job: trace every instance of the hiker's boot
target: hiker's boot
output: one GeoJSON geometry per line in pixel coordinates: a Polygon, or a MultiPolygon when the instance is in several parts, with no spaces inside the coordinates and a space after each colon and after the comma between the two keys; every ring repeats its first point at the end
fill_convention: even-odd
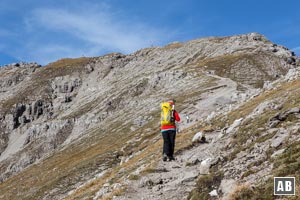
{"type": "Polygon", "coordinates": [[[165,153],[163,156],[163,160],[164,162],[167,161],[168,157],[165,153]]]}
{"type": "Polygon", "coordinates": [[[167,158],[169,159],[167,160],[171,161],[175,161],[175,158],[172,156],[171,156],[167,158]]]}

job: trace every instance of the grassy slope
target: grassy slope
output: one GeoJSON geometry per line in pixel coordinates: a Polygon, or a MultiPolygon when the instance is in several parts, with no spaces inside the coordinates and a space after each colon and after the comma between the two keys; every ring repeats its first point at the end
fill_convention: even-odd
{"type": "MultiPolygon", "coordinates": [[[[228,114],[226,118],[220,117],[215,120],[212,126],[216,129],[225,127],[225,124],[232,124],[234,120],[238,119],[242,117],[244,118],[248,115],[261,103],[267,100],[279,98],[282,100],[283,106],[279,112],[283,112],[294,107],[300,107],[300,81],[297,80],[289,83],[285,83],[276,89],[268,91],[246,103],[244,105],[228,114]]],[[[233,149],[231,149],[232,153],[227,158],[228,163],[234,158],[238,152],[252,147],[254,144],[263,142],[272,137],[273,135],[262,136],[266,129],[265,127],[268,120],[277,113],[273,111],[267,111],[258,117],[248,122],[239,128],[238,132],[232,136],[233,149]],[[245,147],[245,142],[251,137],[254,141],[246,146],[245,147]]],[[[300,164],[299,153],[300,145],[300,141],[292,141],[290,142],[286,141],[281,148],[286,148],[283,154],[277,159],[271,159],[271,155],[277,150],[270,147],[266,153],[270,162],[274,165],[272,172],[272,176],[292,176],[299,180],[300,164]]],[[[265,183],[259,184],[254,187],[247,185],[240,185],[231,197],[231,199],[274,199],[273,192],[273,178],[271,178],[265,183]]],[[[220,184],[220,182],[216,182],[222,170],[222,165],[218,165],[218,169],[213,169],[214,172],[210,175],[198,178],[197,186],[190,195],[189,198],[193,200],[208,199],[209,197],[208,193],[213,184],[215,185],[220,184]]],[[[277,128],[281,127],[285,128],[300,122],[300,119],[290,118],[278,125],[277,128]]],[[[288,199],[296,199],[300,197],[300,193],[296,193],[296,196],[288,199]]]]}
{"type": "MultiPolygon", "coordinates": [[[[104,136],[96,130],[88,140],[90,141],[81,141],[86,144],[73,144],[66,149],[53,155],[38,163],[26,169],[17,175],[10,178],[0,185],[1,191],[6,191],[6,195],[4,199],[19,199],[22,195],[22,199],[37,199],[46,194],[53,189],[58,187],[60,185],[68,186],[69,185],[75,185],[76,182],[80,180],[80,177],[90,173],[94,170],[95,171],[102,166],[111,166],[115,164],[114,151],[119,149],[121,144],[117,144],[115,138],[111,137],[106,137],[104,136]],[[31,188],[34,188],[36,191],[32,193],[31,188]],[[97,141],[96,144],[92,144],[92,141],[97,141]],[[17,190],[17,192],[13,191],[17,190]]],[[[127,139],[125,135],[121,134],[117,136],[122,140],[126,140],[127,139]]]]}
{"type": "MultiPolygon", "coordinates": [[[[0,190],[5,192],[5,197],[0,195],[1,199],[7,199],[11,200],[18,199],[38,199],[48,194],[56,188],[60,188],[60,193],[69,186],[73,186],[80,181],[84,181],[80,177],[94,173],[102,167],[109,169],[105,176],[94,180],[77,191],[66,199],[81,199],[84,197],[88,197],[92,198],[102,185],[108,181],[113,182],[117,182],[128,175],[142,164],[146,164],[149,166],[144,170],[146,174],[152,170],[152,166],[160,159],[162,144],[159,133],[156,129],[152,129],[142,136],[142,138],[139,142],[133,143],[126,148],[124,153],[119,151],[124,145],[124,141],[128,141],[133,138],[141,135],[143,130],[138,130],[131,134],[117,133],[108,133],[105,135],[99,133],[97,129],[87,137],[72,145],[60,152],[58,152],[38,163],[26,169],[20,173],[12,177],[0,184],[0,190]],[[125,155],[129,155],[133,152],[137,152],[141,150],[141,153],[122,165],[116,165],[120,162],[119,157],[125,155]]],[[[192,144],[185,141],[191,141],[194,131],[197,127],[193,127],[188,130],[178,135],[177,142],[177,150],[187,147],[192,144]]],[[[156,119],[148,127],[153,127],[156,119]]],[[[58,195],[54,191],[52,195],[58,195]]]]}

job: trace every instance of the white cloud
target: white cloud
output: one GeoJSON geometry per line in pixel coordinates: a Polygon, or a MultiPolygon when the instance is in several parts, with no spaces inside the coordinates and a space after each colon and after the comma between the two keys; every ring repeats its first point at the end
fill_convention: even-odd
{"type": "MultiPolygon", "coordinates": [[[[100,55],[102,51],[119,51],[123,53],[130,53],[144,47],[148,47],[153,43],[156,45],[162,43],[162,38],[166,38],[164,31],[153,28],[139,22],[131,21],[115,13],[108,12],[108,7],[101,9],[87,9],[83,8],[76,10],[41,8],[33,11],[31,16],[25,20],[26,27],[30,27],[28,31],[38,30],[40,28],[43,30],[59,32],[79,40],[78,43],[85,44],[84,47],[77,46],[73,49],[71,49],[70,45],[60,43],[57,51],[62,53],[60,57],[66,56],[64,52],[70,55],[87,54],[91,53],[100,55]],[[78,49],[81,49],[81,53],[77,53],[78,49]]],[[[38,54],[44,53],[50,50],[54,52],[56,48],[54,44],[47,47],[42,46],[37,47],[41,50],[35,49],[35,51],[41,52],[38,54]]]]}
{"type": "MultiPolygon", "coordinates": [[[[75,2],[70,3],[64,0],[62,0],[63,3],[58,6],[54,3],[43,3],[18,5],[14,8],[11,4],[0,2],[0,5],[13,7],[11,9],[21,10],[21,6],[27,12],[17,12],[19,21],[12,23],[15,26],[7,26],[11,29],[0,28],[0,47],[6,54],[28,62],[35,61],[43,65],[61,58],[69,57],[92,56],[99,56],[111,52],[131,53],[145,47],[162,45],[168,41],[174,36],[172,32],[163,28],[155,27],[138,19],[137,16],[129,16],[127,13],[112,7],[106,3],[85,3],[81,1],[74,0],[75,2]]],[[[3,1],[8,2],[8,0],[3,1]]]]}
{"type": "Polygon", "coordinates": [[[63,44],[62,45],[56,44],[44,44],[36,47],[32,46],[36,44],[33,44],[35,43],[28,45],[23,49],[16,50],[15,53],[21,61],[33,62],[37,62],[44,65],[45,64],[55,61],[62,58],[70,58],[79,57],[87,55],[93,55],[94,52],[83,49],[71,47],[63,44]],[[28,52],[24,52],[25,49],[28,52]]]}
{"type": "Polygon", "coordinates": [[[35,60],[38,60],[43,63],[42,64],[51,62],[60,58],[65,57],[78,57],[78,55],[76,54],[74,54],[74,49],[71,48],[66,46],[54,45],[44,45],[37,48],[32,48],[32,51],[30,51],[30,57],[35,60]]]}

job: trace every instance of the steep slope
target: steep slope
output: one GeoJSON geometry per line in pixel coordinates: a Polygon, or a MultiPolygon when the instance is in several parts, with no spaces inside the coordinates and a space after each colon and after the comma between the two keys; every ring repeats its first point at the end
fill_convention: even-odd
{"type": "MultiPolygon", "coordinates": [[[[126,193],[116,197],[113,199],[184,199],[188,196],[188,199],[236,199],[276,199],[273,195],[273,176],[292,176],[299,180],[299,161],[298,157],[299,151],[300,115],[299,89],[300,83],[300,66],[296,71],[278,81],[269,89],[229,113],[221,113],[209,122],[197,124],[194,129],[202,130],[206,133],[207,143],[194,143],[187,141],[189,147],[177,152],[177,162],[166,162],[160,161],[148,174],[133,172],[135,179],[127,178],[126,193]]],[[[296,193],[295,199],[299,198],[300,194],[296,193]]],[[[182,141],[181,137],[177,138],[182,141]]]]}
{"type": "MultiPolygon", "coordinates": [[[[179,111],[183,118],[187,115],[191,117],[191,122],[184,121],[179,125],[182,133],[178,137],[178,149],[190,146],[189,141],[197,129],[205,122],[211,120],[220,113],[226,113],[247,100],[252,96],[260,93],[265,82],[274,80],[285,74],[296,66],[296,56],[284,47],[273,44],[260,34],[251,34],[220,38],[209,38],[196,40],[185,43],[173,43],[164,47],[143,49],[133,54],[125,55],[116,53],[93,58],[63,59],[44,67],[36,67],[36,64],[28,64],[23,68],[30,71],[14,84],[1,84],[0,114],[1,128],[0,157],[1,191],[5,191],[0,197],[4,199],[54,199],[71,198],[84,199],[99,198],[124,191],[125,183],[129,176],[136,177],[130,173],[138,171],[146,173],[156,169],[151,167],[156,165],[160,155],[161,144],[159,130],[159,102],[176,97],[179,111]],[[107,182],[120,184],[108,185],[114,192],[101,192],[107,182]]],[[[0,69],[1,80],[12,80],[21,66],[7,66],[0,69]]]]}
{"type": "MultiPolygon", "coordinates": [[[[225,115],[221,115],[214,120],[211,125],[213,130],[221,130],[218,141],[213,144],[221,148],[221,153],[213,155],[213,158],[217,159],[218,163],[211,168],[211,174],[205,176],[199,177],[196,187],[190,195],[188,199],[207,198],[213,198],[208,194],[215,189],[219,196],[223,196],[223,199],[276,199],[273,195],[273,177],[290,176],[295,177],[299,180],[299,162],[298,158],[300,123],[300,101],[299,103],[300,67],[292,73],[276,82],[273,86],[237,109],[225,115]]],[[[296,193],[295,199],[299,199],[299,193],[296,193]]]]}

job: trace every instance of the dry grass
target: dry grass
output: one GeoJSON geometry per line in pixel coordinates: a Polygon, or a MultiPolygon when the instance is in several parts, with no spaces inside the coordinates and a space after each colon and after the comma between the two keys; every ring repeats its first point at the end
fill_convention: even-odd
{"type": "MultiPolygon", "coordinates": [[[[217,127],[225,127],[226,123],[228,125],[232,124],[235,119],[244,118],[248,115],[261,103],[267,100],[270,100],[282,97],[280,103],[283,103],[283,108],[279,111],[282,112],[294,107],[299,103],[300,93],[300,81],[292,81],[294,82],[287,83],[274,90],[269,91],[259,96],[248,102],[235,111],[233,111],[227,115],[227,120],[223,122],[221,117],[214,121],[213,125],[217,127]]],[[[237,153],[248,148],[252,148],[254,144],[263,142],[273,137],[275,133],[262,136],[263,132],[264,133],[269,119],[279,112],[278,110],[267,110],[258,117],[244,122],[237,132],[233,135],[231,143],[233,147],[232,153],[229,155],[228,159],[230,160],[234,159],[237,153]],[[246,141],[251,138],[252,142],[245,146],[246,141]]],[[[287,120],[278,125],[280,127],[293,124],[297,121],[293,117],[292,121],[287,120]]]]}
{"type": "Polygon", "coordinates": [[[198,178],[195,189],[190,193],[187,199],[190,200],[196,200],[211,199],[211,197],[209,193],[213,190],[218,188],[220,184],[223,177],[223,174],[220,172],[214,172],[214,173],[207,175],[203,175],[198,178]]]}
{"type": "Polygon", "coordinates": [[[105,195],[104,197],[97,199],[100,200],[109,200],[113,199],[114,196],[121,196],[126,190],[126,188],[119,188],[112,191],[112,192],[107,195],[105,195]]]}
{"type": "MultiPolygon", "coordinates": [[[[287,92],[291,95],[287,99],[283,107],[285,109],[291,108],[297,104],[297,101],[290,101],[291,99],[298,98],[296,94],[300,94],[294,92],[300,90],[300,81],[295,81],[290,83],[285,84],[275,90],[266,93],[253,99],[253,100],[247,103],[239,109],[230,113],[228,120],[232,123],[236,118],[244,117],[250,113],[257,105],[266,100],[276,98],[281,96],[287,92]]],[[[129,162],[124,164],[127,170],[130,171],[136,168],[136,164],[139,160],[151,157],[152,161],[147,161],[148,165],[149,166],[144,169],[143,174],[150,173],[155,173],[156,169],[155,165],[160,158],[160,151],[162,144],[160,140],[144,149],[143,153],[133,158],[129,162]]],[[[198,123],[181,133],[177,135],[176,143],[176,147],[177,153],[184,149],[190,148],[192,144],[186,141],[191,141],[195,131],[200,130],[209,132],[214,130],[216,128],[215,124],[207,126],[204,126],[200,123],[198,123]]],[[[255,126],[259,126],[264,125],[265,121],[271,116],[272,116],[273,112],[267,112],[262,116],[266,120],[257,120],[252,122],[255,126]]],[[[209,178],[205,181],[207,177],[203,177],[202,179],[198,181],[199,188],[207,188],[203,185],[211,185],[209,184],[204,184],[207,182],[211,182],[212,177],[209,178]]],[[[243,186],[240,191],[239,196],[243,196],[247,195],[252,190],[248,190],[243,186]]],[[[258,134],[256,142],[262,142],[270,138],[272,136],[262,137],[258,134]]],[[[198,199],[197,194],[200,195],[205,194],[205,193],[194,191],[193,198],[190,199],[198,199]]],[[[271,187],[267,186],[262,188],[257,188],[257,191],[268,191],[271,187]]],[[[291,168],[297,166],[292,162],[291,168]]],[[[259,195],[259,193],[255,193],[255,195],[259,195]]],[[[282,162],[286,164],[286,161],[282,162]]],[[[248,133],[253,132],[248,131],[248,133]]],[[[203,199],[202,197],[199,199],[203,199]]]]}
{"type": "MultiPolygon", "coordinates": [[[[258,104],[264,101],[282,97],[283,108],[279,111],[282,112],[294,107],[299,107],[300,103],[300,81],[295,81],[288,83],[286,83],[274,90],[269,91],[260,96],[257,97],[229,115],[229,120],[232,121],[237,118],[243,117],[250,113],[258,104]]],[[[282,155],[275,159],[270,159],[270,154],[274,153],[274,149],[270,149],[267,153],[269,161],[274,165],[272,172],[272,176],[293,176],[297,179],[300,179],[299,172],[300,166],[299,157],[300,143],[296,141],[292,141],[288,142],[286,141],[281,148],[286,148],[286,151],[282,155]]],[[[235,136],[236,138],[235,144],[240,144],[233,147],[237,150],[232,152],[235,154],[239,152],[243,149],[251,148],[254,144],[263,142],[273,137],[275,133],[263,136],[261,136],[261,132],[256,130],[260,127],[265,127],[268,119],[274,116],[277,111],[266,111],[258,118],[249,122],[250,127],[247,131],[247,126],[241,127],[235,136]],[[242,147],[242,145],[246,139],[254,136],[256,137],[250,145],[242,147]]],[[[273,179],[269,179],[267,183],[261,184],[252,189],[245,186],[243,186],[236,191],[232,199],[273,199],[273,179]]],[[[293,118],[287,118],[286,121],[278,125],[279,127],[290,126],[300,121],[293,118]]],[[[256,172],[250,170],[243,175],[245,177],[256,172]]],[[[296,194],[296,196],[290,199],[295,199],[299,198],[299,194],[296,194]]]]}
{"type": "MultiPolygon", "coordinates": [[[[136,146],[132,146],[132,147],[131,151],[135,151],[136,152],[142,149],[144,149],[141,153],[137,155],[132,158],[127,162],[122,164],[123,165],[117,165],[113,167],[109,173],[105,176],[95,180],[76,191],[70,196],[66,199],[79,199],[82,197],[89,196],[94,194],[102,187],[104,183],[109,182],[116,182],[120,181],[122,177],[126,176],[133,171],[138,167],[137,163],[142,160],[147,163],[151,161],[156,160],[155,155],[157,154],[157,150],[160,149],[162,144],[161,141],[156,141],[153,145],[149,145],[149,143],[143,144],[136,144],[136,146]],[[123,170],[123,173],[118,173],[123,170]]],[[[153,134],[150,133],[147,137],[153,137],[153,134]]],[[[125,138],[120,141],[128,141],[129,139],[130,138],[125,139],[125,138]]],[[[133,138],[134,135],[129,136],[133,138]]]]}
{"type": "MultiPolygon", "coordinates": [[[[299,107],[300,103],[300,81],[297,80],[292,82],[286,83],[275,89],[264,93],[261,95],[256,97],[239,108],[228,114],[224,122],[224,116],[218,117],[207,129],[211,130],[224,128],[226,124],[231,125],[233,121],[242,117],[244,118],[248,115],[261,103],[267,100],[272,100],[280,97],[283,106],[280,112],[283,112],[294,107],[299,107]]],[[[258,128],[265,128],[267,120],[274,116],[278,111],[266,111],[261,115],[253,120],[249,120],[239,128],[237,134],[233,135],[232,142],[236,145],[233,145],[233,155],[230,155],[227,161],[231,161],[230,156],[234,157],[236,154],[244,149],[251,148],[254,144],[263,142],[273,137],[275,133],[262,136],[265,131],[264,129],[258,130],[258,128]],[[250,138],[253,138],[253,142],[245,146],[245,142],[250,138]]],[[[274,153],[274,149],[269,149],[267,153],[269,161],[274,164],[274,168],[272,172],[272,176],[295,176],[297,180],[300,178],[299,173],[300,166],[299,157],[300,143],[293,141],[289,143],[285,142],[283,148],[287,149],[282,155],[275,160],[270,158],[270,154],[274,153]]],[[[231,195],[231,199],[274,199],[273,192],[273,179],[269,179],[268,181],[251,188],[249,185],[242,185],[236,188],[236,189],[231,195]]],[[[207,192],[201,191],[205,188],[205,183],[210,181],[213,177],[201,177],[202,180],[198,180],[199,186],[191,192],[189,198],[195,200],[209,198],[207,192]]],[[[290,126],[300,121],[293,118],[288,118],[289,123],[283,123],[278,126],[290,126]]],[[[248,169],[242,176],[246,177],[256,172],[248,169]]],[[[295,194],[297,195],[288,199],[295,199],[299,198],[299,194],[295,194]]],[[[257,161],[257,165],[264,161],[257,161]]]]}
{"type": "Polygon", "coordinates": [[[85,57],[82,57],[78,58],[67,58],[61,59],[59,60],[48,64],[47,67],[62,68],[70,67],[83,66],[90,62],[93,58],[85,57]]]}
{"type": "Polygon", "coordinates": [[[130,174],[128,177],[129,180],[139,180],[140,178],[140,176],[135,174],[130,174]]]}
{"type": "Polygon", "coordinates": [[[62,120],[69,119],[78,118],[83,115],[95,108],[99,103],[100,102],[100,98],[103,98],[101,97],[94,99],[91,101],[87,103],[81,105],[77,107],[75,111],[72,112],[66,116],[62,117],[62,120]]]}
{"type": "Polygon", "coordinates": [[[229,195],[229,200],[248,200],[256,198],[254,196],[254,191],[252,187],[248,184],[243,184],[241,185],[240,185],[233,189],[235,190],[230,194],[229,195]]]}
{"type": "MultiPolygon", "coordinates": [[[[83,187],[76,191],[70,196],[66,199],[79,199],[82,197],[88,196],[95,193],[102,187],[104,183],[108,182],[117,182],[121,181],[123,177],[127,176],[139,167],[140,165],[145,164],[146,166],[143,170],[140,175],[142,176],[148,173],[157,173],[156,166],[161,157],[162,143],[162,138],[153,143],[153,138],[158,133],[154,129],[153,133],[149,133],[147,137],[146,135],[142,140],[150,139],[149,143],[145,143],[137,144],[138,145],[132,148],[136,150],[141,149],[141,153],[133,157],[127,162],[126,162],[121,165],[116,166],[105,176],[95,180],[89,184],[83,187]],[[118,173],[123,170],[122,174],[118,173]]],[[[176,150],[177,152],[184,148],[186,148],[191,145],[191,140],[193,136],[193,131],[187,131],[182,133],[178,134],[176,141],[176,150]]],[[[139,177],[135,176],[134,179],[139,177]]]]}
{"type": "Polygon", "coordinates": [[[183,46],[183,43],[177,42],[176,43],[172,43],[165,46],[162,48],[165,50],[177,49],[183,46]]]}
{"type": "MultiPolygon", "coordinates": [[[[98,143],[90,146],[87,144],[83,146],[76,144],[72,145],[68,148],[51,156],[43,161],[31,166],[20,173],[12,177],[0,184],[0,188],[2,191],[6,191],[7,199],[13,200],[14,199],[19,199],[18,193],[13,192],[15,187],[17,187],[20,195],[21,193],[25,198],[27,194],[29,199],[38,199],[39,197],[44,195],[44,192],[48,192],[61,184],[70,186],[75,184],[79,181],[78,177],[94,173],[97,169],[104,164],[108,166],[114,166],[116,163],[115,156],[112,152],[120,149],[122,144],[116,142],[115,138],[111,137],[102,137],[100,141],[98,138],[98,143]],[[34,194],[30,193],[30,188],[35,188],[38,190],[34,194]]],[[[126,136],[119,135],[120,140],[127,140],[126,136]]],[[[93,181],[90,185],[94,185],[93,181]]],[[[93,139],[96,140],[97,136],[93,139]]]]}

